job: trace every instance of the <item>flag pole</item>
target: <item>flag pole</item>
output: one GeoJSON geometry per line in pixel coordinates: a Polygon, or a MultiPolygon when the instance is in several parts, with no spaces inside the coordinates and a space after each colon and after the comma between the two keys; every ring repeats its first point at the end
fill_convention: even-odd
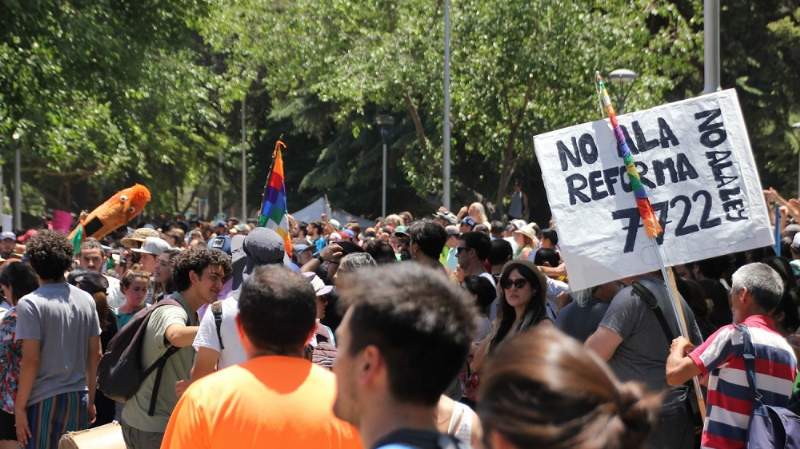
{"type": "MultiPolygon", "coordinates": [[[[666,266],[660,245],[656,239],[663,233],[663,229],[654,213],[645,189],[641,181],[631,153],[618,122],[615,111],[603,79],[598,71],[596,75],[597,87],[599,91],[603,107],[609,118],[618,146],[621,151],[626,168],[636,200],[637,206],[647,234],[651,241],[655,246],[655,250],[662,275],[681,335],[688,339],[689,335],[685,314],[672,269],[666,266]]],[[[704,421],[706,414],[705,403],[698,377],[692,377],[693,384],[701,416],[704,421]]]]}

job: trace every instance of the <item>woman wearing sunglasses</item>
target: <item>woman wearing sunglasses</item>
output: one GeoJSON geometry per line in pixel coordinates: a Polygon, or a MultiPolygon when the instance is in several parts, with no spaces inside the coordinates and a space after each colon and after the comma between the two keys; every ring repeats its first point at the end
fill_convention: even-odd
{"type": "Polygon", "coordinates": [[[546,280],[545,276],[534,263],[526,260],[513,260],[505,265],[500,277],[498,303],[500,309],[495,323],[493,332],[482,342],[475,352],[474,358],[471,365],[472,371],[479,372],[487,355],[493,352],[505,340],[541,323],[553,325],[547,316],[545,303],[546,297],[546,280]]]}

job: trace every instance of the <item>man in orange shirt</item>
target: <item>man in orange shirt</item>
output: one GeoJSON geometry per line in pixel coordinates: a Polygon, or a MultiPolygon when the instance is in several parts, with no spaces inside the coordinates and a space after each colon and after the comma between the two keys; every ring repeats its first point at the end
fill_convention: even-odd
{"type": "Polygon", "coordinates": [[[171,417],[163,440],[162,449],[228,448],[361,449],[359,438],[355,428],[333,416],[332,408],[336,393],[336,382],[333,374],[303,358],[304,346],[314,332],[316,315],[314,290],[305,278],[280,266],[263,266],[257,268],[243,284],[238,305],[237,329],[249,361],[207,376],[192,384],[180,399],[171,417]]]}

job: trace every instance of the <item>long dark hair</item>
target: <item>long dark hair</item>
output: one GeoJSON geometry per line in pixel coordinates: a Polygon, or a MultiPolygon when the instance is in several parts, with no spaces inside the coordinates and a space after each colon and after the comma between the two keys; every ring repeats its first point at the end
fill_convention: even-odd
{"type": "MultiPolygon", "coordinates": [[[[527,280],[533,291],[532,297],[526,306],[524,316],[520,324],[520,332],[546,319],[546,280],[543,273],[531,262],[522,260],[515,260],[505,264],[499,281],[501,286],[509,277],[512,271],[517,271],[523,278],[527,280]]],[[[507,303],[504,289],[499,287],[500,321],[497,331],[490,344],[490,351],[494,350],[503,340],[510,331],[517,317],[514,308],[507,303]]]]}
{"type": "Polygon", "coordinates": [[[6,298],[11,304],[15,305],[22,297],[35,290],[39,287],[39,282],[35,271],[30,265],[20,262],[10,262],[4,267],[0,273],[0,284],[10,287],[12,298],[6,298]]]}

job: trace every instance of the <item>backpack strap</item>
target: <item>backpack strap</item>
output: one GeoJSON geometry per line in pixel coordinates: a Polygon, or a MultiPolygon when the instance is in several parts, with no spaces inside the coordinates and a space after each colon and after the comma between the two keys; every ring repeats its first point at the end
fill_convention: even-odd
{"type": "MultiPolygon", "coordinates": [[[[144,371],[142,379],[146,379],[155,369],[156,375],[154,382],[154,385],[148,407],[148,416],[154,416],[157,399],[164,368],[168,359],[174,354],[178,352],[181,348],[170,345],[163,354],[144,371]]],[[[166,297],[155,305],[154,307],[159,307],[169,305],[183,308],[182,305],[171,297],[166,297]]]]}
{"type": "Polygon", "coordinates": [[[148,416],[153,416],[155,412],[156,403],[160,386],[162,376],[164,368],[168,359],[179,350],[182,349],[175,346],[170,346],[161,357],[148,368],[145,372],[145,379],[155,368],[156,372],[156,376],[154,381],[154,385],[148,408],[148,416]]]}
{"type": "Polygon", "coordinates": [[[761,402],[762,396],[758,391],[756,387],[755,362],[755,352],[749,331],[746,326],[737,323],[735,326],[742,336],[743,344],[742,356],[744,360],[747,381],[751,393],[756,402],[761,402]]]}
{"type": "Polygon", "coordinates": [[[634,290],[640,298],[644,300],[645,302],[655,315],[664,334],[667,339],[667,343],[670,344],[675,337],[667,322],[664,314],[656,298],[650,290],[637,281],[632,284],[634,290]]]}
{"type": "Polygon", "coordinates": [[[220,351],[225,349],[223,341],[221,334],[222,316],[222,305],[221,301],[216,301],[211,304],[211,309],[214,319],[217,334],[220,345],[220,351]]]}

